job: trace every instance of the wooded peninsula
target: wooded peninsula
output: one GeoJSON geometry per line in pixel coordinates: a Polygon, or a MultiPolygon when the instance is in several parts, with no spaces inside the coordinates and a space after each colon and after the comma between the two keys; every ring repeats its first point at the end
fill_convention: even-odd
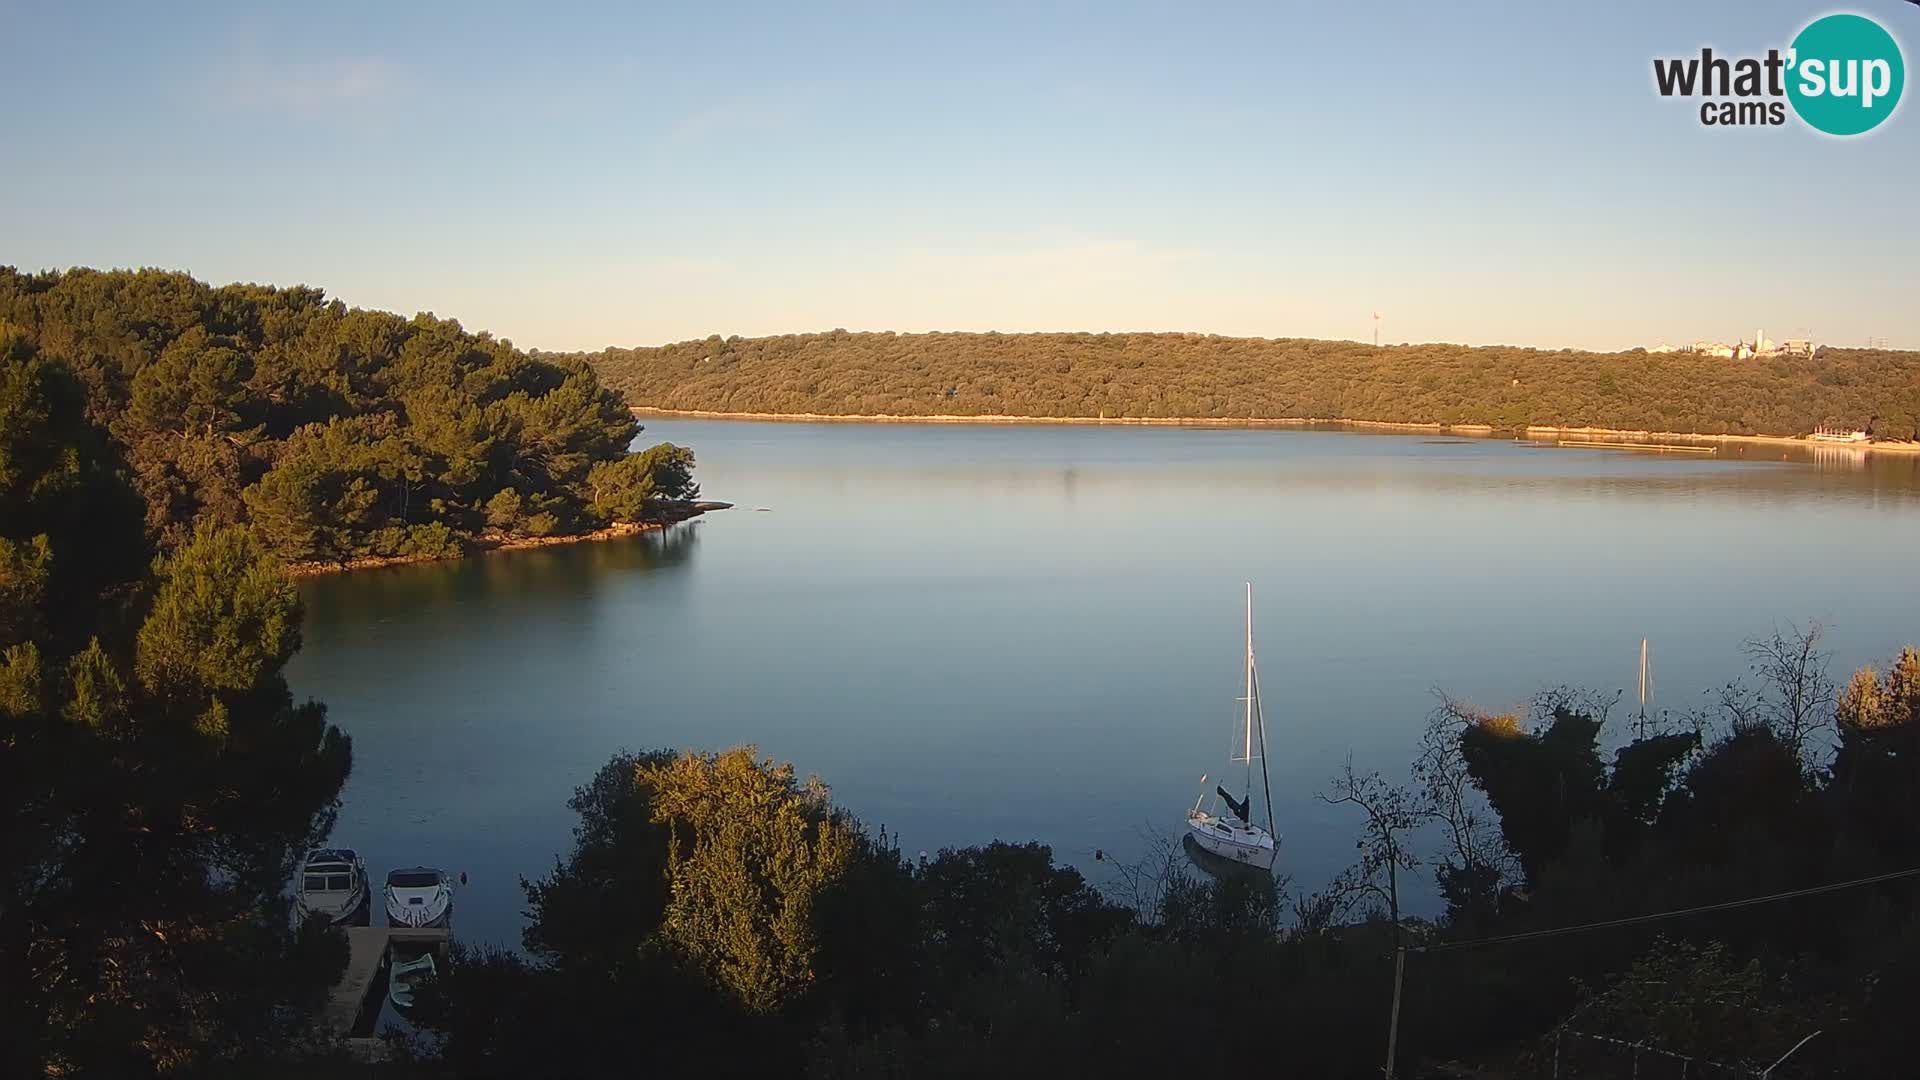
{"type": "Polygon", "coordinates": [[[835,332],[756,338],[714,337],[668,345],[577,354],[636,405],[666,410],[767,414],[1085,418],[1307,419],[1490,427],[1515,433],[1531,426],[1706,434],[1800,436],[1823,426],[1869,430],[1879,441],[1920,439],[1920,352],[1825,347],[1818,356],[1731,360],[1687,353],[1548,351],[1518,347],[1423,344],[1376,347],[1357,342],[1166,333],[854,333],[835,332]]]}
{"type": "Polygon", "coordinates": [[[629,454],[640,429],[619,393],[602,386],[591,366],[576,358],[538,358],[452,320],[350,308],[315,288],[204,284],[185,274],[155,270],[24,273],[0,266],[0,358],[14,359],[0,410],[19,438],[50,453],[75,441],[104,437],[144,504],[144,524],[167,550],[180,545],[198,525],[250,524],[269,552],[298,568],[442,558],[473,550],[632,530],[685,516],[696,493],[691,450],[666,444],[629,454]]]}

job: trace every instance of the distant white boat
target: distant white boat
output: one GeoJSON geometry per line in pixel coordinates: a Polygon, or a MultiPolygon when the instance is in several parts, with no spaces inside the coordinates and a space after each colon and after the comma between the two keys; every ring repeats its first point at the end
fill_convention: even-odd
{"type": "Polygon", "coordinates": [[[301,920],[324,920],[328,923],[346,925],[365,925],[370,904],[370,885],[364,862],[352,848],[328,848],[311,851],[302,865],[295,901],[296,910],[301,920]]]}
{"type": "Polygon", "coordinates": [[[387,917],[389,927],[443,928],[449,925],[453,904],[453,886],[445,872],[436,868],[415,867],[393,870],[387,876],[385,890],[387,917]]]}
{"type": "Polygon", "coordinates": [[[1232,763],[1246,762],[1247,769],[1242,798],[1236,799],[1221,785],[1216,784],[1212,793],[1203,793],[1187,814],[1188,837],[1203,850],[1231,861],[1270,870],[1277,858],[1278,840],[1274,831],[1270,787],[1265,758],[1264,722],[1260,706],[1258,680],[1252,634],[1251,588],[1248,584],[1246,602],[1244,715],[1239,752],[1230,757],[1232,763]],[[1267,827],[1263,828],[1251,822],[1251,766],[1256,757],[1261,763],[1267,827]],[[1201,808],[1212,794],[1217,802],[1206,811],[1201,808]]]}

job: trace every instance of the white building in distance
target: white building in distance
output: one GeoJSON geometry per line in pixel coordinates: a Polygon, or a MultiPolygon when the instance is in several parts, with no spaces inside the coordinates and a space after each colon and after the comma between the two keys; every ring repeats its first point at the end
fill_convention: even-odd
{"type": "Polygon", "coordinates": [[[1683,349],[1662,345],[1647,349],[1649,353],[1684,351],[1699,355],[1719,358],[1740,359],[1778,357],[1799,357],[1812,358],[1819,355],[1819,347],[1810,339],[1789,339],[1781,343],[1766,337],[1763,330],[1756,330],[1751,341],[1739,341],[1730,345],[1722,342],[1701,340],[1683,349]]]}

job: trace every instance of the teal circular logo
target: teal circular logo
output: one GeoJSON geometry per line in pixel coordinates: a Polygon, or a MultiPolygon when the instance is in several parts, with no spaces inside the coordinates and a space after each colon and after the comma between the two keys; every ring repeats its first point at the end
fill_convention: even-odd
{"type": "Polygon", "coordinates": [[[1792,43],[1788,97],[1798,116],[1816,130],[1841,137],[1862,134],[1881,124],[1897,107],[1904,85],[1904,63],[1898,44],[1876,21],[1854,14],[1834,14],[1820,18],[1802,29],[1792,43]]]}

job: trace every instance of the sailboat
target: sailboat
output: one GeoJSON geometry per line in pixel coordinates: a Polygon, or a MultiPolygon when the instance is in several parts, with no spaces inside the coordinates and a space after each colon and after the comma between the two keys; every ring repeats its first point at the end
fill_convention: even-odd
{"type": "Polygon", "coordinates": [[[1652,677],[1649,664],[1649,648],[1647,639],[1643,638],[1640,653],[1638,683],[1638,693],[1639,705],[1637,717],[1636,732],[1638,738],[1646,739],[1648,731],[1648,706],[1653,694],[1652,677]]]}
{"type": "Polygon", "coordinates": [[[1247,764],[1243,795],[1237,799],[1222,785],[1216,784],[1212,793],[1224,802],[1224,813],[1218,804],[1207,810],[1201,809],[1209,794],[1204,792],[1187,813],[1188,838],[1202,849],[1230,861],[1270,870],[1277,856],[1278,841],[1273,828],[1271,793],[1265,757],[1265,737],[1252,633],[1251,587],[1249,582],[1246,596],[1244,717],[1240,726],[1237,752],[1231,755],[1231,762],[1247,764]],[[1267,824],[1265,829],[1251,822],[1251,768],[1256,757],[1261,765],[1267,824]]]}

